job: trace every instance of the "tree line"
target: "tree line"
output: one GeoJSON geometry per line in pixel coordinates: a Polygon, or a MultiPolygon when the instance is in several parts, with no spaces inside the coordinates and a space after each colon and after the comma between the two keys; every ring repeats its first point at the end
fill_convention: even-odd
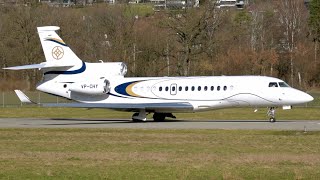
{"type": "MultiPolygon", "coordinates": [[[[44,62],[44,57],[39,39],[35,27],[53,25],[62,27],[59,33],[62,38],[82,60],[90,62],[106,61],[118,61],[125,62],[128,66],[128,76],[193,76],[216,75],[262,75],[278,77],[287,81],[291,86],[303,89],[316,87],[320,86],[319,27],[319,0],[312,0],[309,9],[299,0],[274,0],[270,1],[256,0],[243,10],[216,8],[212,2],[204,1],[199,8],[187,8],[179,10],[154,12],[150,5],[138,5],[118,4],[114,5],[98,4],[89,7],[75,8],[49,7],[36,1],[26,6],[0,5],[0,65],[5,67],[44,62]]],[[[15,88],[26,89],[32,89],[42,76],[38,70],[33,70],[14,72],[1,70],[0,76],[1,90],[11,90],[15,88]]]]}

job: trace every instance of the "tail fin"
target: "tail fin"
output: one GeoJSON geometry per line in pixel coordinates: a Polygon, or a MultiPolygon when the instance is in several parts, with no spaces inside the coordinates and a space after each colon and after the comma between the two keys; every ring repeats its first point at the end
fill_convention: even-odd
{"type": "Polygon", "coordinates": [[[60,28],[61,27],[53,26],[46,26],[42,27],[37,27],[38,32],[45,57],[47,62],[54,61],[59,61],[63,63],[70,64],[75,64],[81,62],[81,61],[77,56],[67,45],[58,35],[55,31],[59,30],[60,28]]]}

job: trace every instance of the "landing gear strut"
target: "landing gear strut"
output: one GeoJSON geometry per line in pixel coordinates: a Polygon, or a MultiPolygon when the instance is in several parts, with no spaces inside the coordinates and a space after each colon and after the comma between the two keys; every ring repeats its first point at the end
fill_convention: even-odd
{"type": "Polygon", "coordinates": [[[142,122],[146,121],[146,111],[144,110],[140,110],[140,112],[138,113],[134,113],[132,116],[132,121],[135,122],[142,122]]]}
{"type": "Polygon", "coordinates": [[[269,122],[273,123],[276,122],[275,113],[275,107],[270,107],[267,113],[267,114],[270,118],[269,117],[269,122]]]}

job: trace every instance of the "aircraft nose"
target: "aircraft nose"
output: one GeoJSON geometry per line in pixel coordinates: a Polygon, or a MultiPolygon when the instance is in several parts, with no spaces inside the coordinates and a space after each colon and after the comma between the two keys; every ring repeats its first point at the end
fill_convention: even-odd
{"type": "Polygon", "coordinates": [[[306,102],[310,102],[314,100],[314,98],[310,95],[306,93],[305,92],[304,99],[306,102]]]}
{"type": "Polygon", "coordinates": [[[314,100],[314,98],[308,94],[304,92],[298,90],[294,90],[294,92],[293,90],[291,94],[290,92],[290,98],[292,98],[291,101],[292,99],[291,103],[294,104],[301,104],[309,102],[314,100]]]}
{"type": "Polygon", "coordinates": [[[301,92],[298,97],[296,97],[299,102],[300,100],[300,103],[306,103],[314,100],[314,98],[310,95],[306,93],[302,92],[301,92]]]}

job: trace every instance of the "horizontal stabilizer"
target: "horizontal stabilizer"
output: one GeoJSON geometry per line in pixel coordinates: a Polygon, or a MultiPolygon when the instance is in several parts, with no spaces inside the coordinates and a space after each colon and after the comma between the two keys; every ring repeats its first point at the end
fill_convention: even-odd
{"type": "Polygon", "coordinates": [[[120,110],[138,110],[142,109],[149,110],[165,110],[169,109],[182,110],[193,110],[193,106],[189,103],[185,102],[172,102],[170,103],[139,103],[135,104],[119,103],[64,103],[54,104],[56,103],[43,104],[44,107],[60,107],[81,108],[104,108],[120,110]]]}
{"type": "Polygon", "coordinates": [[[52,31],[56,31],[60,29],[60,27],[56,26],[46,26],[42,27],[37,27],[38,32],[52,31]]]}
{"type": "Polygon", "coordinates": [[[44,62],[39,64],[35,64],[19,66],[4,68],[2,69],[13,70],[19,70],[36,69],[53,68],[59,68],[64,67],[69,68],[67,67],[72,67],[75,65],[61,64],[56,64],[44,62]]]}
{"type": "Polygon", "coordinates": [[[2,69],[13,70],[17,70],[32,69],[40,69],[44,67],[44,64],[33,64],[31,65],[27,65],[19,66],[4,68],[2,69]]]}
{"type": "Polygon", "coordinates": [[[38,104],[30,100],[28,96],[25,95],[22,91],[18,90],[14,90],[16,94],[22,103],[31,104],[38,104]]]}

